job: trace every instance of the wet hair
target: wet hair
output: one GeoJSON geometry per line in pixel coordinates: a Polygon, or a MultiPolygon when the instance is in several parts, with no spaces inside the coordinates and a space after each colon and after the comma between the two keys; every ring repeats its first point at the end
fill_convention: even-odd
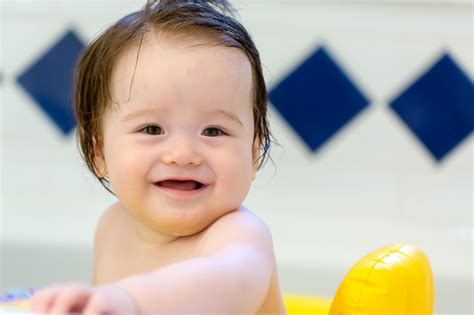
{"type": "MultiPolygon", "coordinates": [[[[237,21],[233,7],[225,0],[163,0],[159,1],[150,1],[139,11],[127,15],[108,28],[88,45],[82,53],[77,64],[75,75],[74,105],[78,125],[77,130],[78,143],[81,154],[89,169],[109,191],[108,178],[101,176],[95,161],[95,146],[101,146],[102,140],[102,130],[101,126],[102,118],[107,108],[113,103],[110,90],[112,73],[115,65],[123,52],[134,45],[138,46],[137,63],[144,36],[149,33],[177,36],[187,38],[202,38],[210,40],[211,44],[238,49],[245,54],[251,64],[253,77],[253,98],[254,140],[260,145],[259,170],[266,161],[271,141],[271,135],[268,124],[267,104],[268,98],[259,53],[247,30],[237,21]]],[[[131,90],[133,84],[133,78],[129,89],[131,90]]]]}

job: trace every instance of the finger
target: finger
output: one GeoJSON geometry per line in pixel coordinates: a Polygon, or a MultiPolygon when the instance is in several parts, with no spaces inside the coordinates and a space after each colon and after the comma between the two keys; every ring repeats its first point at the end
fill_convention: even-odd
{"type": "Polygon", "coordinates": [[[84,315],[103,315],[108,314],[110,310],[108,308],[107,302],[103,295],[97,294],[93,296],[92,296],[83,312],[84,315]]]}
{"type": "Polygon", "coordinates": [[[68,313],[73,311],[78,312],[82,311],[82,308],[86,305],[87,301],[92,293],[92,289],[88,286],[83,284],[74,284],[66,287],[60,290],[56,296],[54,302],[49,311],[54,314],[63,314],[68,313]]]}
{"type": "Polygon", "coordinates": [[[55,297],[61,286],[59,285],[52,286],[46,287],[35,292],[29,303],[29,311],[35,313],[46,313],[54,301],[55,297]]]}

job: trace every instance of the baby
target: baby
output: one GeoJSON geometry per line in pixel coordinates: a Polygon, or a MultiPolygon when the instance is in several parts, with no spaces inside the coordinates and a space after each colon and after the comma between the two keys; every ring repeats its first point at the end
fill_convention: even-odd
{"type": "Polygon", "coordinates": [[[244,27],[232,17],[232,9],[226,1],[168,1],[151,1],[140,11],[126,16],[109,28],[86,48],[77,66],[75,104],[78,123],[78,136],[83,156],[89,168],[105,187],[117,197],[117,202],[106,209],[98,224],[95,239],[92,285],[82,284],[58,285],[39,290],[31,301],[31,312],[62,314],[69,313],[96,314],[286,314],[278,283],[271,233],[263,222],[242,205],[257,171],[265,160],[270,140],[267,117],[267,94],[258,51],[244,27]]]}

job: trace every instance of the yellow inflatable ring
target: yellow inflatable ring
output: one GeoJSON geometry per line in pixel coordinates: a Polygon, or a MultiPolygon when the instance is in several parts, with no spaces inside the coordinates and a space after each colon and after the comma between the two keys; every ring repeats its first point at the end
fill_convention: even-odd
{"type": "Polygon", "coordinates": [[[431,267],[427,256],[418,248],[410,244],[401,243],[381,248],[369,254],[357,262],[349,271],[340,285],[332,301],[319,298],[301,297],[289,295],[285,295],[285,303],[289,315],[304,315],[315,314],[344,315],[389,314],[432,314],[434,301],[434,287],[431,267]]]}

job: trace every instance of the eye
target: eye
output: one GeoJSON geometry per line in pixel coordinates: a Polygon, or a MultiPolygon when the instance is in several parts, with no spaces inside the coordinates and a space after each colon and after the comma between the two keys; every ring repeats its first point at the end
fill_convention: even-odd
{"type": "Polygon", "coordinates": [[[225,134],[221,129],[213,127],[209,127],[211,128],[207,128],[201,133],[205,136],[210,137],[215,137],[223,135],[225,135],[225,134]]]}
{"type": "Polygon", "coordinates": [[[159,135],[164,133],[163,129],[159,126],[155,125],[150,125],[145,127],[140,131],[146,134],[153,135],[159,135]]]}

